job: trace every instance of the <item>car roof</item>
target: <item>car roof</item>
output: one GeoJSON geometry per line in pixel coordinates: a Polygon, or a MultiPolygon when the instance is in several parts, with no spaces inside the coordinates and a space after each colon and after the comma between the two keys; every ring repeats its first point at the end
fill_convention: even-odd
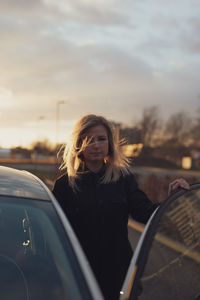
{"type": "Polygon", "coordinates": [[[48,189],[42,181],[38,178],[32,174],[26,171],[22,170],[18,170],[13,168],[2,166],[0,166],[0,195],[2,195],[27,198],[45,200],[51,201],[51,198],[49,194],[48,189]]]}

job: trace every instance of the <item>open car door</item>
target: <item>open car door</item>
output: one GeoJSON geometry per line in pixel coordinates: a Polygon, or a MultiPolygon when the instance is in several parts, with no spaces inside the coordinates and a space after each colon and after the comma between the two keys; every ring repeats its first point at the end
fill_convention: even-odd
{"type": "Polygon", "coordinates": [[[128,299],[135,300],[152,300],[156,299],[169,300],[175,299],[178,300],[195,300],[200,299],[200,183],[191,185],[191,191],[181,189],[166,199],[152,215],[141,236],[133,257],[121,292],[120,300],[128,299]]]}

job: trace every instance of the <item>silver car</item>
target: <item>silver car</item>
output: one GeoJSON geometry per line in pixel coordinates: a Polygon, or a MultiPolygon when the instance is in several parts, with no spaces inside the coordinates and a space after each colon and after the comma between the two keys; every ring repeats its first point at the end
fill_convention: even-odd
{"type": "Polygon", "coordinates": [[[44,300],[93,299],[103,299],[100,291],[87,261],[73,232],[70,225],[57,202],[52,194],[42,181],[33,175],[25,171],[21,171],[5,167],[0,167],[0,300],[44,300]]]}
{"type": "MultiPolygon", "coordinates": [[[[103,297],[86,258],[72,229],[62,210],[53,195],[43,182],[35,176],[25,171],[21,171],[5,167],[0,167],[0,300],[7,300],[74,300],[103,300],[103,297]]],[[[141,300],[154,299],[170,300],[174,299],[179,300],[200,299],[200,207],[200,184],[193,184],[190,191],[180,190],[167,198],[153,214],[145,227],[141,229],[143,232],[137,246],[119,296],[120,300],[137,299],[141,300]]]]}

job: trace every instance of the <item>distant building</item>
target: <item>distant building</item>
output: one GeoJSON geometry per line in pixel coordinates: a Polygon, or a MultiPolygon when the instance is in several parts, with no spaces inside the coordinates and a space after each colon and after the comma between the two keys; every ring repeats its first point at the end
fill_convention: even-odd
{"type": "Polygon", "coordinates": [[[182,157],[182,168],[185,169],[191,169],[192,165],[192,158],[189,156],[184,156],[186,157],[182,157]]]}
{"type": "Polygon", "coordinates": [[[55,161],[57,159],[56,156],[48,155],[40,154],[33,152],[35,153],[31,153],[31,159],[34,160],[40,161],[44,160],[42,161],[46,160],[51,161],[55,161]]]}
{"type": "Polygon", "coordinates": [[[4,148],[0,148],[0,158],[11,158],[11,149],[4,148]]]}
{"type": "Polygon", "coordinates": [[[135,157],[139,156],[140,153],[143,147],[143,144],[141,143],[137,144],[130,144],[122,146],[123,153],[128,157],[135,157]]]}

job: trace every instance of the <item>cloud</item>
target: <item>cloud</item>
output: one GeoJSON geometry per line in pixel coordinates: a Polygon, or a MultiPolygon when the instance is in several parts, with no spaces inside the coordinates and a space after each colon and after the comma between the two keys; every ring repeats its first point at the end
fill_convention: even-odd
{"type": "Polygon", "coordinates": [[[113,120],[128,123],[139,117],[144,107],[154,105],[161,106],[161,114],[164,116],[175,110],[182,109],[183,104],[189,111],[197,106],[196,96],[199,92],[198,76],[200,67],[199,56],[199,32],[200,26],[197,7],[192,10],[192,5],[198,5],[197,0],[191,0],[191,8],[186,0],[169,0],[167,4],[163,1],[99,0],[91,1],[87,0],[59,1],[52,0],[34,1],[9,0],[0,2],[1,9],[0,28],[1,42],[0,63],[1,67],[0,82],[0,99],[7,99],[7,105],[1,106],[1,128],[21,126],[34,129],[39,115],[44,115],[45,119],[41,123],[48,134],[55,126],[56,102],[63,99],[68,99],[67,103],[62,106],[60,117],[63,124],[67,126],[65,120],[69,122],[73,121],[83,114],[92,112],[102,114],[113,120]]]}
{"type": "Polygon", "coordinates": [[[188,54],[194,54],[197,56],[200,54],[199,49],[200,42],[199,31],[200,27],[199,14],[200,4],[197,0],[186,1],[188,0],[180,1],[179,0],[173,1],[169,0],[167,4],[162,6],[160,1],[154,1],[152,7],[152,1],[141,4],[141,9],[140,13],[142,22],[144,22],[142,27],[143,33],[141,42],[137,46],[139,50],[143,53],[149,52],[152,56],[156,56],[165,60],[165,57],[171,55],[171,60],[175,59],[175,56],[179,57],[184,55],[186,60],[188,54]]]}
{"type": "Polygon", "coordinates": [[[6,1],[1,1],[0,5],[2,14],[3,13],[14,14],[20,13],[21,15],[24,11],[27,12],[33,11],[35,9],[41,8],[43,5],[43,1],[41,0],[28,0],[30,1],[24,0],[8,0],[6,1]]]}
{"type": "Polygon", "coordinates": [[[109,0],[105,1],[93,0],[95,1],[69,0],[68,1],[62,0],[58,1],[54,0],[29,0],[31,1],[22,0],[16,1],[9,0],[0,4],[2,14],[6,14],[10,16],[14,16],[20,20],[20,17],[24,19],[28,19],[32,22],[37,16],[37,21],[43,18],[46,21],[52,21],[56,19],[62,22],[74,22],[84,24],[91,24],[101,26],[114,25],[118,25],[123,26],[129,23],[129,21],[127,18],[127,14],[125,13],[124,6],[127,0],[125,0],[123,4],[118,0],[109,0]]]}
{"type": "Polygon", "coordinates": [[[97,0],[91,1],[76,0],[70,1],[60,0],[59,2],[55,0],[44,0],[45,6],[52,8],[57,11],[61,15],[67,17],[69,21],[73,21],[90,24],[102,26],[109,25],[123,25],[128,23],[127,18],[120,8],[122,6],[119,1],[114,0],[102,1],[97,0]]]}
{"type": "Polygon", "coordinates": [[[0,105],[1,109],[6,108],[10,108],[12,106],[13,102],[13,96],[12,91],[11,91],[0,86],[0,105]]]}
{"type": "Polygon", "coordinates": [[[199,17],[194,17],[188,19],[186,28],[180,34],[180,46],[184,48],[184,50],[188,52],[190,54],[197,56],[195,57],[200,56],[200,37],[199,33],[200,29],[200,22],[199,17]]]}

